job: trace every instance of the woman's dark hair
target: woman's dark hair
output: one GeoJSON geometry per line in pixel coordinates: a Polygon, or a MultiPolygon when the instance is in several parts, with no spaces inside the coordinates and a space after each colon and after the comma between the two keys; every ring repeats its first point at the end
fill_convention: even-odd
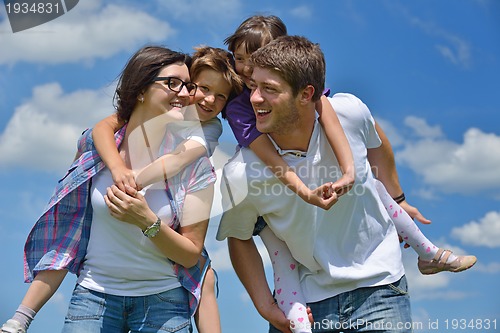
{"type": "Polygon", "coordinates": [[[145,91],[157,76],[163,67],[176,63],[184,63],[189,67],[191,60],[189,55],[171,50],[167,48],[159,46],[146,46],[137,51],[129,60],[120,75],[114,98],[115,107],[117,111],[118,118],[124,121],[128,121],[138,100],[138,96],[145,91]]]}
{"type": "Polygon", "coordinates": [[[237,48],[243,43],[244,43],[247,53],[250,54],[279,36],[287,35],[287,30],[286,26],[280,18],[273,15],[266,16],[260,15],[254,15],[243,21],[233,34],[225,39],[224,44],[228,45],[228,50],[234,53],[237,48]]]}

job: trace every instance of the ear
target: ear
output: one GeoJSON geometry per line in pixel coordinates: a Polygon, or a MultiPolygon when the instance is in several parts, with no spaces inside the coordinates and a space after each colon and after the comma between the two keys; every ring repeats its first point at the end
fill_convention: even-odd
{"type": "Polygon", "coordinates": [[[315,90],[315,88],[311,85],[307,85],[307,86],[300,91],[299,91],[298,95],[299,99],[299,103],[303,105],[310,103],[314,94],[315,90]]]}
{"type": "Polygon", "coordinates": [[[142,103],[144,102],[144,95],[142,92],[141,95],[140,93],[138,97],[137,95],[137,100],[142,103]]]}

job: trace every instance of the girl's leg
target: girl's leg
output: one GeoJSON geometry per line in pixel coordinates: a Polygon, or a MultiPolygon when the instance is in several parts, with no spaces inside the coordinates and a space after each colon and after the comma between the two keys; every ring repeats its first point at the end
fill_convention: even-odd
{"type": "Polygon", "coordinates": [[[302,293],[299,281],[299,276],[297,268],[297,263],[291,255],[286,243],[277,238],[269,227],[265,227],[259,234],[268,252],[273,266],[275,290],[275,297],[279,307],[290,321],[290,327],[293,333],[306,333],[311,332],[311,325],[308,318],[306,303],[302,293]]]}
{"type": "Polygon", "coordinates": [[[59,287],[67,273],[67,270],[48,270],[46,271],[42,271],[38,273],[28,289],[20,305],[12,318],[11,324],[16,324],[12,321],[17,321],[24,330],[26,331],[37,313],[53,295],[59,287]]]}
{"type": "Polygon", "coordinates": [[[456,256],[449,250],[441,249],[433,244],[420,230],[411,217],[394,201],[380,181],[375,180],[376,187],[381,200],[392,219],[398,233],[404,241],[414,249],[419,256],[418,267],[422,274],[433,274],[442,271],[447,271],[458,272],[470,268],[476,261],[476,256],[456,256]]]}
{"type": "Polygon", "coordinates": [[[375,180],[376,188],[384,206],[391,217],[398,233],[404,241],[414,249],[422,260],[432,260],[438,251],[440,249],[427,239],[420,230],[412,218],[394,201],[380,181],[375,180]]]}
{"type": "Polygon", "coordinates": [[[200,302],[197,310],[195,314],[195,322],[199,333],[221,333],[221,328],[219,310],[216,298],[215,289],[215,274],[211,267],[209,267],[203,282],[200,302]]]}

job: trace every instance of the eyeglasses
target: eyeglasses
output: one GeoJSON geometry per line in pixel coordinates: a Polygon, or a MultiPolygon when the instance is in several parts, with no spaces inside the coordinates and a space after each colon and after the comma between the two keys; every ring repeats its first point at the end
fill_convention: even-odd
{"type": "Polygon", "coordinates": [[[190,96],[194,96],[196,92],[197,88],[196,84],[192,82],[185,82],[182,80],[178,78],[174,77],[157,77],[153,79],[153,82],[160,81],[164,81],[164,82],[169,89],[174,92],[180,92],[184,86],[185,86],[190,96]]]}

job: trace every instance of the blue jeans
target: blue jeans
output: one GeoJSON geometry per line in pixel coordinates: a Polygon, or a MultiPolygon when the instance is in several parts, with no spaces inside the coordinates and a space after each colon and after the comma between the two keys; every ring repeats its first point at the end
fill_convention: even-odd
{"type": "Polygon", "coordinates": [[[90,290],[77,284],[73,292],[62,333],[113,333],[142,332],[146,333],[167,332],[180,332],[185,333],[192,332],[188,301],[188,291],[181,287],[161,293],[142,297],[128,297],[111,295],[90,290]]]}
{"type": "MultiPolygon", "coordinates": [[[[404,275],[400,280],[392,284],[374,287],[359,288],[318,302],[308,303],[315,321],[312,327],[313,333],[340,332],[348,333],[357,332],[380,332],[403,333],[412,332],[412,325],[409,293],[408,295],[406,278],[404,275]]],[[[269,333],[275,333],[280,332],[275,328],[270,325],[269,333]]]]}

